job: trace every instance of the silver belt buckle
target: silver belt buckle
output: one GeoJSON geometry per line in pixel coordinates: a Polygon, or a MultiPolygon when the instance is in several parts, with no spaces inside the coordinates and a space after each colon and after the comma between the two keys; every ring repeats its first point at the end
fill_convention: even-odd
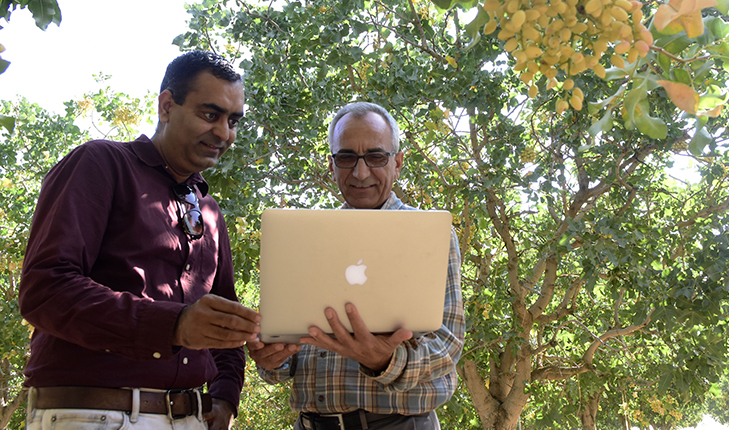
{"type": "Polygon", "coordinates": [[[174,405],[174,401],[170,397],[171,394],[186,394],[189,400],[191,413],[198,416],[198,418],[202,418],[202,408],[201,395],[198,389],[172,389],[164,391],[168,419],[171,421],[185,417],[189,415],[177,415],[173,414],[172,409],[174,405]],[[197,400],[197,412],[193,411],[195,402],[197,400]],[[197,397],[193,397],[194,394],[197,397]]]}
{"type": "Polygon", "coordinates": [[[321,417],[329,418],[334,417],[338,418],[340,430],[345,430],[345,428],[343,418],[343,414],[320,414],[321,417]]]}

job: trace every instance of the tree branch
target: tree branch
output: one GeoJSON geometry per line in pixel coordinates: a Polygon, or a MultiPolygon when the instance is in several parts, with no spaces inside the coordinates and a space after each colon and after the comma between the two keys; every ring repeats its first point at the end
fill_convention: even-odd
{"type": "Polygon", "coordinates": [[[630,335],[646,326],[650,323],[651,319],[652,310],[651,310],[645,320],[641,324],[628,326],[624,328],[611,330],[600,336],[600,338],[592,343],[583,356],[583,361],[585,365],[591,368],[595,352],[608,340],[616,337],[630,335]]]}
{"type": "Polygon", "coordinates": [[[676,229],[682,230],[696,223],[699,218],[705,218],[715,213],[721,213],[729,211],[729,198],[725,198],[724,202],[703,209],[692,216],[687,220],[679,222],[676,226],[676,229]]]}
{"type": "Polygon", "coordinates": [[[546,261],[545,277],[542,283],[542,286],[540,294],[538,298],[533,305],[528,309],[533,318],[537,318],[542,315],[547,306],[551,301],[554,295],[555,283],[557,278],[558,260],[554,253],[550,253],[550,254],[546,261]]]}
{"type": "Polygon", "coordinates": [[[687,59],[680,58],[662,48],[652,45],[651,44],[650,49],[665,55],[673,60],[684,64],[696,61],[706,60],[711,58],[711,55],[707,55],[699,57],[695,57],[687,59]]]}
{"type": "Polygon", "coordinates": [[[449,188],[454,188],[457,186],[448,182],[443,173],[439,167],[425,152],[418,144],[414,138],[412,132],[406,130],[405,135],[406,137],[411,144],[426,160],[436,171],[446,187],[449,188]]]}
{"type": "MultiPolygon", "coordinates": [[[[521,301],[523,306],[524,289],[520,285],[518,273],[518,262],[519,260],[517,250],[510,231],[508,220],[504,212],[503,203],[498,200],[493,190],[489,190],[489,195],[486,206],[491,221],[506,247],[508,258],[507,268],[508,272],[510,288],[519,300],[514,301],[515,305],[521,301]]],[[[516,314],[524,314],[526,308],[516,314]]]]}
{"type": "Polygon", "coordinates": [[[570,302],[575,302],[574,301],[584,282],[583,280],[577,280],[572,282],[569,287],[556,311],[549,314],[538,316],[535,321],[538,323],[546,324],[555,321],[573,313],[576,309],[574,303],[570,306],[570,302]]]}

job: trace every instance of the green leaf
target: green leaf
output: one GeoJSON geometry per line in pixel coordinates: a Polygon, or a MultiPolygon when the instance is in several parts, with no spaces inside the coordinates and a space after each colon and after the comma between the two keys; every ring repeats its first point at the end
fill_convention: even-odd
{"type": "Polygon", "coordinates": [[[479,7],[477,15],[475,19],[465,26],[465,29],[468,35],[474,40],[480,36],[480,30],[482,26],[486,24],[489,20],[489,15],[484,9],[479,7]]]}
{"type": "Polygon", "coordinates": [[[590,115],[593,115],[600,111],[604,106],[611,104],[615,100],[622,95],[625,89],[625,86],[621,86],[613,95],[599,102],[592,102],[588,104],[588,111],[590,115]]]}
{"type": "Polygon", "coordinates": [[[476,37],[466,46],[465,50],[467,51],[473,48],[480,40],[481,36],[481,32],[479,30],[476,34],[476,37]]]}
{"type": "Polygon", "coordinates": [[[692,81],[691,77],[687,71],[683,69],[679,68],[674,68],[671,72],[674,81],[690,86],[692,85],[692,81]]]}
{"type": "Polygon", "coordinates": [[[690,142],[688,146],[691,153],[695,156],[701,156],[703,153],[705,147],[713,142],[713,138],[703,127],[695,132],[694,136],[690,142]]]}
{"type": "Polygon", "coordinates": [[[721,88],[712,85],[708,88],[706,93],[705,93],[700,96],[698,108],[702,110],[710,110],[714,108],[727,102],[729,98],[729,92],[726,94],[722,93],[721,88]]]}
{"type": "Polygon", "coordinates": [[[184,34],[180,34],[173,39],[172,44],[180,47],[184,46],[186,38],[186,35],[184,34]]]}
{"type": "Polygon", "coordinates": [[[666,372],[661,375],[660,380],[658,387],[658,391],[663,393],[667,392],[670,385],[672,381],[673,377],[672,373],[666,372]]]}
{"type": "Polygon", "coordinates": [[[670,77],[671,65],[671,60],[667,55],[660,53],[658,55],[658,62],[663,71],[663,75],[666,77],[670,77]]]}
{"type": "Polygon", "coordinates": [[[708,116],[701,116],[696,118],[696,129],[699,130],[705,126],[708,122],[709,118],[708,116]]]}
{"type": "Polygon", "coordinates": [[[10,64],[10,62],[2,59],[0,59],[0,74],[4,73],[10,64]]]}
{"type": "Polygon", "coordinates": [[[610,81],[624,78],[627,74],[628,74],[624,68],[611,67],[611,68],[606,69],[606,74],[604,80],[606,81],[610,81]]]}
{"type": "Polygon", "coordinates": [[[650,116],[649,113],[650,106],[647,100],[642,99],[636,108],[633,119],[638,129],[643,133],[654,139],[665,139],[667,135],[667,126],[665,122],[659,118],[650,116]]]}
{"type": "Polygon", "coordinates": [[[447,10],[449,9],[459,1],[457,0],[432,0],[432,3],[438,8],[442,10],[447,10]]]}
{"type": "Polygon", "coordinates": [[[50,23],[54,23],[59,26],[61,22],[61,12],[56,0],[31,0],[27,6],[30,12],[31,12],[36,23],[36,26],[45,31],[50,23]]]}
{"type": "MultiPolygon", "coordinates": [[[[729,43],[725,42],[715,43],[705,49],[708,51],[720,55],[720,56],[729,57],[729,43]]],[[[725,64],[729,58],[724,58],[725,64]]]]}
{"type": "Polygon", "coordinates": [[[680,53],[694,42],[685,35],[685,31],[675,35],[665,36],[661,37],[654,42],[654,45],[663,48],[670,53],[674,54],[678,54],[680,53]]]}
{"type": "Polygon", "coordinates": [[[712,17],[707,20],[706,25],[715,39],[724,39],[729,33],[729,25],[725,22],[719,17],[712,17]]]}
{"type": "Polygon", "coordinates": [[[9,133],[12,133],[14,129],[15,125],[15,118],[3,115],[0,115],[0,126],[1,126],[7,129],[9,133]]]}
{"type": "Polygon", "coordinates": [[[613,125],[613,120],[612,116],[613,108],[609,108],[605,114],[601,119],[592,124],[588,132],[593,136],[594,136],[601,132],[607,133],[612,129],[613,125]]]}
{"type": "Polygon", "coordinates": [[[638,86],[630,91],[626,96],[625,101],[626,115],[630,121],[634,122],[633,118],[638,104],[642,100],[644,100],[647,94],[647,90],[645,86],[638,86]]]}
{"type": "MultiPolygon", "coordinates": [[[[712,69],[716,63],[711,59],[709,59],[703,64],[695,70],[694,75],[694,79],[698,82],[702,82],[706,79],[708,74],[712,69]]],[[[697,62],[697,66],[701,63],[697,62]]]]}

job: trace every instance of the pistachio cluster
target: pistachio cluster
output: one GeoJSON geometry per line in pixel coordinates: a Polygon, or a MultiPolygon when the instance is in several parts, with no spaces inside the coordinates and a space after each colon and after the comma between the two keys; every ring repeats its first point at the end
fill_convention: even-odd
{"type": "Polygon", "coordinates": [[[484,33],[488,35],[499,29],[496,37],[505,41],[505,48],[516,60],[515,71],[521,71],[520,78],[528,87],[529,97],[536,97],[540,90],[536,83],[540,74],[547,78],[546,90],[557,88],[561,95],[556,104],[556,112],[560,114],[570,107],[578,111],[583,108],[584,93],[575,83],[572,77],[591,69],[598,77],[606,77],[605,64],[609,63],[618,68],[624,68],[626,64],[635,62],[639,56],[646,56],[654,39],[643,23],[642,3],[638,1],[620,0],[486,0],[483,6],[490,18],[484,27],[484,33]]]}

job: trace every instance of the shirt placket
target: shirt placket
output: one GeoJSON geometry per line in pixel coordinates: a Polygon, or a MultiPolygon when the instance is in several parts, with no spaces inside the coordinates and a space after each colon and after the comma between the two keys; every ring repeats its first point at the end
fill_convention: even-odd
{"type": "Polygon", "coordinates": [[[329,375],[331,370],[330,366],[334,363],[330,363],[331,353],[322,349],[317,349],[315,358],[316,366],[315,397],[314,397],[318,411],[330,411],[335,405],[331,404],[332,389],[336,385],[336,381],[329,381],[329,375]]]}

